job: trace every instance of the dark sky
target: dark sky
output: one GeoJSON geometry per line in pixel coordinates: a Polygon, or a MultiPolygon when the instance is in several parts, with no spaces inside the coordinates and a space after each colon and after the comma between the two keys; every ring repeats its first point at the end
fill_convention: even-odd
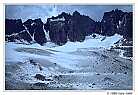
{"type": "Polygon", "coordinates": [[[34,19],[39,18],[41,18],[43,22],[45,22],[47,17],[55,16],[59,14],[64,11],[65,12],[71,13],[75,11],[76,10],[80,12],[82,14],[90,16],[93,20],[98,21],[100,21],[104,13],[104,12],[109,11],[110,11],[117,8],[123,11],[128,12],[133,11],[133,6],[131,5],[6,5],[6,10],[5,8],[6,14],[6,18],[17,19],[21,18],[24,22],[25,21],[30,18],[34,19]]]}

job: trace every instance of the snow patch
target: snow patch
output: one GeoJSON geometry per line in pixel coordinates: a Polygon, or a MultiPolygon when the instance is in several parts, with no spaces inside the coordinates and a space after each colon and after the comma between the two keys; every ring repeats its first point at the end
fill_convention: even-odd
{"type": "Polygon", "coordinates": [[[80,48],[89,48],[93,47],[94,48],[98,48],[102,47],[105,48],[109,48],[116,42],[120,39],[122,38],[122,36],[117,34],[115,34],[115,35],[110,37],[106,37],[103,41],[101,41],[103,37],[101,36],[100,38],[100,36],[96,39],[88,39],[83,41],[85,42],[72,42],[68,41],[65,45],[57,47],[51,48],[52,49],[57,51],[66,52],[71,52],[75,51],[80,48]]]}
{"type": "Polygon", "coordinates": [[[50,19],[50,21],[65,21],[65,18],[63,16],[62,18],[54,19],[50,19]]]}

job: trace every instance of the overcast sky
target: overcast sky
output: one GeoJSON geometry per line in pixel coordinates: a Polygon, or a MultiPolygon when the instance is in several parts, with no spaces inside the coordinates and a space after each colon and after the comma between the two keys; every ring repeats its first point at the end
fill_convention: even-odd
{"type": "Polygon", "coordinates": [[[48,17],[55,16],[59,14],[64,11],[64,12],[71,13],[75,11],[76,10],[82,14],[90,16],[93,20],[98,21],[100,21],[101,20],[104,13],[104,12],[109,11],[110,11],[117,8],[123,11],[128,12],[133,11],[133,7],[130,5],[6,5],[6,10],[5,8],[6,14],[6,18],[15,19],[22,19],[23,21],[23,22],[30,18],[34,19],[39,18],[41,18],[43,22],[46,22],[46,20],[48,17]]]}

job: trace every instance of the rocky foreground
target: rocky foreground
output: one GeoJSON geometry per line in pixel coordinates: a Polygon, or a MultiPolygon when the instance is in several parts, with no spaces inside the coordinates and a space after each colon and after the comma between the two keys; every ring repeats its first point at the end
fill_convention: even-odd
{"type": "Polygon", "coordinates": [[[46,49],[46,50],[30,48],[18,48],[14,51],[25,54],[26,53],[31,55],[23,61],[12,62],[10,61],[6,61],[5,70],[5,89],[8,90],[91,90],[95,89],[100,90],[118,90],[116,89],[123,90],[131,90],[133,86],[133,63],[132,59],[127,59],[120,56],[120,52],[116,49],[93,48],[82,48],[72,52],[62,52],[54,50],[46,49]],[[32,55],[37,55],[35,56],[30,56],[32,55]]]}

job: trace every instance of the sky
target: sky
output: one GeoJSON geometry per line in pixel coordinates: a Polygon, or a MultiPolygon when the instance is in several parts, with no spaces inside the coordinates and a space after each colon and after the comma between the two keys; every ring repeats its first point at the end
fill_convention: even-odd
{"type": "Polygon", "coordinates": [[[118,9],[123,10],[121,11],[128,12],[133,11],[133,6],[131,5],[68,5],[70,4],[66,5],[57,5],[51,4],[47,5],[41,4],[43,5],[6,5],[5,10],[5,14],[6,18],[13,19],[22,19],[23,22],[27,20],[28,19],[34,19],[41,18],[44,23],[46,22],[47,18],[52,16],[56,16],[62,12],[66,12],[71,14],[75,11],[81,12],[79,13],[85,15],[86,15],[90,17],[91,18],[96,21],[100,21],[102,18],[104,14],[104,12],[107,12],[117,8],[118,9]]]}

